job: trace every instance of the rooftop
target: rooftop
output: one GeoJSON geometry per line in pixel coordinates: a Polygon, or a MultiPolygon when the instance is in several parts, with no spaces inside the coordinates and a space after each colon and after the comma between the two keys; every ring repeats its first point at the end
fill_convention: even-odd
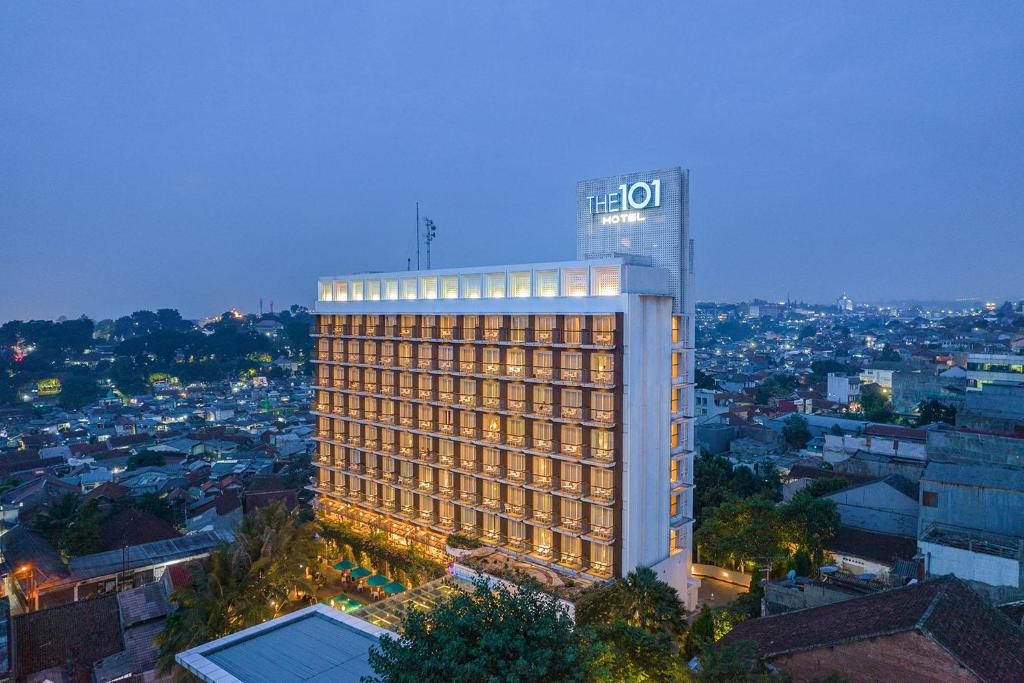
{"type": "Polygon", "coordinates": [[[388,631],[324,605],[318,604],[177,654],[178,663],[201,680],[211,682],[239,681],[243,683],[358,683],[362,677],[374,674],[368,662],[368,650],[388,631]]]}
{"type": "Polygon", "coordinates": [[[760,655],[767,658],[915,631],[935,642],[960,664],[985,681],[1019,681],[1024,669],[1024,632],[955,577],[950,576],[836,603],[742,622],[722,639],[726,643],[748,640],[754,643],[760,655]]]}
{"type": "Polygon", "coordinates": [[[508,307],[510,299],[563,299],[569,297],[616,297],[624,292],[671,296],[667,270],[651,267],[648,259],[635,256],[618,256],[610,258],[579,261],[490,266],[458,269],[403,271],[388,273],[363,273],[319,278],[317,312],[398,310],[413,301],[429,300],[438,312],[447,311],[446,300],[454,304],[459,300],[491,300],[490,306],[508,307]]]}

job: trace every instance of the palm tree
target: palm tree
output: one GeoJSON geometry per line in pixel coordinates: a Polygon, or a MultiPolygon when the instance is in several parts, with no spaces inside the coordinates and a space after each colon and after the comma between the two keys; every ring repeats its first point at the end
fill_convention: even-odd
{"type": "Polygon", "coordinates": [[[175,671],[174,656],[181,651],[260,623],[289,611],[294,606],[292,600],[315,592],[310,578],[316,559],[315,525],[300,521],[297,512],[288,510],[281,504],[273,504],[245,515],[237,530],[234,541],[218,548],[205,560],[192,566],[192,581],[174,592],[171,597],[176,606],[156,640],[160,653],[157,669],[164,675],[175,671]]]}
{"type": "Polygon", "coordinates": [[[611,584],[589,591],[577,605],[577,620],[583,624],[610,624],[617,621],[650,632],[662,632],[671,636],[674,642],[682,637],[686,630],[686,614],[676,590],[660,579],[651,568],[640,567],[611,584]]]}

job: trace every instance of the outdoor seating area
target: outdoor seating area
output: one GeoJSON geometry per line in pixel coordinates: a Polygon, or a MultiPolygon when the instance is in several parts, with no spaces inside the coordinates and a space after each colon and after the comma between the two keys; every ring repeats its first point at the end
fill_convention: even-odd
{"type": "Polygon", "coordinates": [[[357,564],[352,561],[344,559],[333,565],[333,569],[340,572],[343,592],[331,600],[338,602],[331,605],[343,610],[341,604],[349,608],[344,611],[353,611],[367,603],[379,600],[386,596],[400,594],[408,589],[405,585],[371,569],[357,564]],[[346,598],[348,602],[343,602],[341,598],[346,598]],[[360,597],[352,598],[353,593],[360,597]],[[351,604],[357,603],[358,607],[351,604]]]}
{"type": "Polygon", "coordinates": [[[438,604],[454,592],[460,590],[472,590],[472,585],[449,576],[435,580],[399,594],[394,594],[383,600],[367,606],[358,613],[359,617],[375,625],[399,633],[404,616],[410,608],[426,612],[432,611],[438,604]]]}

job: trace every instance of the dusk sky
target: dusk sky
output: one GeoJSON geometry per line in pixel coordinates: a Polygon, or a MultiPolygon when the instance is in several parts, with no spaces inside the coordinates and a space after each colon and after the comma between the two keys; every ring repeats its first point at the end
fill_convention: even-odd
{"type": "Polygon", "coordinates": [[[1024,296],[1024,2],[600,3],[499,3],[5,2],[0,10],[0,319],[122,315],[141,308],[175,307],[191,318],[236,308],[254,312],[261,297],[279,307],[313,303],[317,275],[404,268],[413,246],[415,201],[438,225],[435,267],[573,259],[576,180],[680,164],[691,171],[691,219],[696,248],[697,299],[732,301],[758,296],[830,302],[845,291],[856,300],[1024,296]]]}

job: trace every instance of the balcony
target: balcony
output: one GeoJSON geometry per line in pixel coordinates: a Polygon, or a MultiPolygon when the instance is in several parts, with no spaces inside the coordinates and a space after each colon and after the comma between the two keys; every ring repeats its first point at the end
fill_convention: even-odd
{"type": "Polygon", "coordinates": [[[547,490],[551,488],[552,484],[552,477],[549,475],[531,474],[529,486],[532,488],[539,488],[547,490]]]}
{"type": "Polygon", "coordinates": [[[581,481],[577,481],[561,480],[557,489],[562,493],[579,495],[582,494],[583,489],[583,485],[581,481]]]}
{"type": "Polygon", "coordinates": [[[463,373],[471,374],[475,374],[479,372],[480,365],[475,361],[460,361],[459,366],[459,371],[463,373]]]}
{"type": "Polygon", "coordinates": [[[553,368],[549,367],[534,366],[533,370],[533,374],[535,378],[545,380],[550,380],[553,378],[554,374],[553,368]]]}
{"type": "Polygon", "coordinates": [[[548,561],[552,560],[553,554],[552,549],[550,545],[534,545],[530,554],[536,558],[548,561]]]}
{"type": "Polygon", "coordinates": [[[609,487],[600,487],[591,485],[587,489],[586,499],[607,503],[611,503],[614,499],[614,490],[609,487]]]}
{"type": "Polygon", "coordinates": [[[477,396],[474,394],[459,394],[459,402],[461,405],[472,406],[477,406],[477,396]]]}
{"type": "Polygon", "coordinates": [[[572,533],[582,533],[584,525],[582,519],[566,518],[562,517],[558,523],[558,527],[572,533]]]}
{"type": "Polygon", "coordinates": [[[405,398],[412,398],[414,394],[414,390],[413,387],[407,387],[403,386],[399,388],[399,396],[405,398]]]}
{"type": "Polygon", "coordinates": [[[412,357],[401,356],[398,360],[398,364],[400,368],[411,368],[413,365],[413,361],[412,357]]]}
{"type": "Polygon", "coordinates": [[[526,402],[523,400],[517,400],[509,399],[507,402],[507,408],[509,411],[521,413],[525,412],[526,408],[526,402]]]}
{"type": "Polygon", "coordinates": [[[463,459],[459,461],[458,469],[462,471],[473,473],[477,472],[479,469],[479,465],[476,461],[463,459]]]}
{"type": "Polygon", "coordinates": [[[554,340],[554,330],[535,329],[533,333],[533,339],[535,343],[546,344],[551,344],[554,340]]]}
{"type": "Polygon", "coordinates": [[[438,486],[437,492],[438,496],[443,498],[450,499],[454,496],[454,488],[450,486],[445,486],[441,485],[443,486],[438,486]]]}
{"type": "Polygon", "coordinates": [[[430,480],[421,480],[417,482],[416,487],[419,491],[430,494],[435,492],[435,488],[434,482],[430,480]]]}
{"type": "Polygon", "coordinates": [[[517,505],[506,503],[505,506],[505,514],[511,517],[520,518],[525,518],[526,514],[526,507],[522,505],[517,505]]]}
{"type": "Polygon", "coordinates": [[[426,419],[418,421],[418,428],[423,431],[427,431],[428,432],[433,430],[434,424],[433,420],[426,419]]]}
{"type": "Polygon", "coordinates": [[[403,505],[400,509],[398,514],[403,517],[412,518],[416,516],[416,512],[415,508],[411,505],[403,505]]]}
{"type": "Polygon", "coordinates": [[[615,342],[615,332],[603,332],[593,331],[591,334],[592,340],[592,344],[603,346],[612,346],[615,342]]]}
{"type": "Polygon", "coordinates": [[[414,476],[399,476],[399,485],[406,488],[412,488],[416,487],[417,483],[414,476]]]}
{"type": "Polygon", "coordinates": [[[399,425],[407,427],[413,427],[415,423],[414,417],[410,416],[399,416],[399,425]]]}
{"type": "Polygon", "coordinates": [[[527,376],[526,369],[525,365],[506,365],[506,375],[511,377],[520,378],[524,378],[527,376]]]}
{"type": "Polygon", "coordinates": [[[444,371],[452,371],[454,368],[454,360],[439,360],[437,363],[437,369],[444,371]]]}
{"type": "Polygon", "coordinates": [[[429,510],[420,510],[418,513],[418,520],[427,524],[430,525],[434,524],[436,522],[436,518],[433,512],[429,510]]]}
{"type": "Polygon", "coordinates": [[[496,397],[491,397],[485,396],[482,400],[482,406],[486,408],[500,409],[501,405],[501,399],[496,397]]]}
{"type": "Polygon", "coordinates": [[[325,404],[321,403],[316,405],[316,410],[320,412],[326,413],[330,412],[330,408],[329,404],[325,404]]]}
{"type": "Polygon", "coordinates": [[[480,499],[480,494],[475,492],[465,491],[459,491],[457,500],[462,503],[473,505],[479,504],[480,499]]]}
{"type": "Polygon", "coordinates": [[[568,555],[563,553],[558,563],[562,566],[578,570],[583,568],[583,564],[582,557],[573,555],[568,555]]]}
{"type": "Polygon", "coordinates": [[[444,403],[450,404],[454,402],[455,398],[455,394],[453,392],[445,391],[438,391],[438,401],[444,403]]]}
{"type": "Polygon", "coordinates": [[[456,328],[450,327],[441,327],[439,339],[451,340],[456,338],[456,328]]]}
{"type": "Polygon", "coordinates": [[[480,505],[481,507],[491,511],[500,513],[502,510],[502,503],[500,499],[492,498],[484,498],[480,505]]]}
{"type": "Polygon", "coordinates": [[[494,342],[503,341],[504,334],[502,334],[503,330],[499,329],[485,328],[483,332],[483,341],[489,341],[494,342]]]}
{"type": "Polygon", "coordinates": [[[560,452],[564,455],[575,457],[582,457],[585,453],[585,448],[580,444],[560,443],[560,452]]]}
{"type": "Polygon", "coordinates": [[[501,368],[500,364],[496,363],[484,363],[482,369],[482,373],[486,375],[492,375],[497,376],[501,374],[501,368]]]}
{"type": "Polygon", "coordinates": [[[382,474],[381,479],[385,482],[393,483],[397,481],[397,476],[396,472],[392,471],[384,471],[382,474]]]}
{"type": "Polygon", "coordinates": [[[482,434],[484,440],[493,443],[501,443],[501,432],[497,430],[484,430],[482,434]]]}
{"type": "Polygon", "coordinates": [[[410,338],[415,336],[415,327],[411,326],[401,326],[399,329],[399,337],[410,338]]]}
{"type": "Polygon", "coordinates": [[[534,438],[532,441],[532,446],[533,450],[548,452],[552,450],[553,443],[551,439],[541,438],[534,438]]]}
{"type": "Polygon", "coordinates": [[[393,367],[395,363],[395,357],[392,355],[381,355],[379,361],[381,366],[389,367],[393,367]]]}
{"type": "Polygon", "coordinates": [[[454,519],[448,518],[440,518],[437,523],[438,527],[448,531],[454,531],[455,527],[454,519]]]}
{"type": "Polygon", "coordinates": [[[478,427],[470,426],[461,426],[459,430],[460,436],[471,439],[475,439],[480,437],[480,430],[478,427]]]}
{"type": "Polygon", "coordinates": [[[583,411],[581,407],[563,406],[562,405],[559,412],[562,418],[578,420],[582,419],[583,411]]]}
{"type": "Polygon", "coordinates": [[[506,470],[504,478],[508,481],[515,483],[526,483],[527,473],[522,470],[506,470]]]}
{"type": "Polygon", "coordinates": [[[331,440],[332,436],[329,430],[318,430],[317,434],[317,438],[325,440],[331,440]]]}
{"type": "Polygon", "coordinates": [[[529,546],[525,538],[515,537],[509,537],[506,541],[504,545],[507,548],[514,551],[523,551],[529,546]]]}
{"type": "Polygon", "coordinates": [[[380,388],[380,393],[384,395],[390,396],[395,394],[395,390],[393,385],[387,384],[382,384],[380,388]]]}
{"type": "Polygon", "coordinates": [[[444,467],[454,467],[454,457],[450,455],[438,455],[438,464],[444,467]]]}
{"type": "Polygon", "coordinates": [[[574,369],[564,368],[559,371],[559,377],[562,381],[573,382],[583,382],[583,371],[580,369],[574,369]]]}
{"type": "Polygon", "coordinates": [[[615,421],[615,410],[598,410],[595,408],[590,408],[590,419],[594,422],[603,422],[607,423],[615,421]]]}
{"type": "Polygon", "coordinates": [[[445,423],[440,423],[437,428],[439,433],[446,434],[454,434],[455,430],[455,426],[453,424],[445,423]]]}
{"type": "Polygon", "coordinates": [[[362,463],[349,463],[345,469],[350,472],[357,474],[362,474],[364,469],[362,463]]]}
{"type": "Polygon", "coordinates": [[[502,470],[499,466],[491,464],[484,464],[482,467],[482,473],[487,476],[496,478],[500,478],[502,475],[502,470]]]}
{"type": "Polygon", "coordinates": [[[546,416],[552,416],[554,411],[553,404],[547,403],[541,403],[533,402],[533,413],[536,414],[546,416]]]}
{"type": "Polygon", "coordinates": [[[433,389],[419,389],[417,392],[417,396],[420,400],[425,401],[431,401],[433,398],[433,389]]]}
{"type": "Polygon", "coordinates": [[[601,526],[591,525],[589,530],[587,536],[602,540],[613,540],[613,528],[609,526],[601,526]]]}
{"type": "Polygon", "coordinates": [[[417,367],[421,370],[431,370],[435,369],[435,364],[433,359],[427,358],[420,358],[417,363],[417,367]]]}

